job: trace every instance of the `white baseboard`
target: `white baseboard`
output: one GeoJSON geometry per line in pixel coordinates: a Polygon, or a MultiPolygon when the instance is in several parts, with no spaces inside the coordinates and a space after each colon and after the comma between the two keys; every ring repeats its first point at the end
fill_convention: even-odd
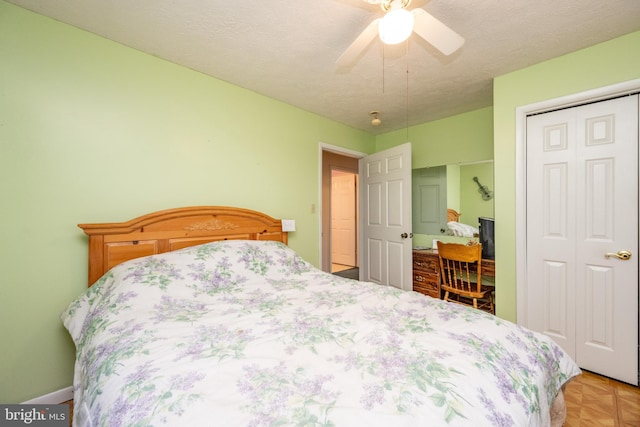
{"type": "Polygon", "coordinates": [[[67,401],[73,399],[73,388],[74,387],[70,386],[63,389],[58,390],[45,395],[40,396],[30,400],[21,403],[25,404],[59,404],[67,401]]]}

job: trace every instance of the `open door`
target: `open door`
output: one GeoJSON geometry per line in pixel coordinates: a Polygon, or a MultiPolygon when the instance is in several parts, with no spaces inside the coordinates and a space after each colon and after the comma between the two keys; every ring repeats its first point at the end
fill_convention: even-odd
{"type": "Polygon", "coordinates": [[[396,147],[364,157],[359,161],[361,213],[361,239],[360,280],[393,286],[405,290],[412,290],[412,226],[411,143],[406,143],[396,147]]]}

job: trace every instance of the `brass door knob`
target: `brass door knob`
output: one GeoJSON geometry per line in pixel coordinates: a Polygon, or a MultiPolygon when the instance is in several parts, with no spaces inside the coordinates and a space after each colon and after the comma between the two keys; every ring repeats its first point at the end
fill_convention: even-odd
{"type": "Polygon", "coordinates": [[[615,257],[621,260],[629,260],[632,256],[631,252],[624,250],[622,250],[616,253],[605,253],[605,258],[615,257]]]}

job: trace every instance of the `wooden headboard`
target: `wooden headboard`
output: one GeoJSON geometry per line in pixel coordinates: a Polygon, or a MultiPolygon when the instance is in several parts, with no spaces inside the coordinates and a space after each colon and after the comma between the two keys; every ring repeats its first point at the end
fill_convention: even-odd
{"type": "Polygon", "coordinates": [[[459,218],[461,214],[456,211],[457,210],[451,209],[447,209],[447,222],[459,222],[459,218]]]}
{"type": "Polygon", "coordinates": [[[78,224],[89,237],[89,267],[88,282],[90,286],[114,266],[131,259],[166,252],[213,241],[238,239],[247,240],[267,240],[278,241],[288,244],[288,233],[282,231],[281,221],[259,212],[240,208],[217,206],[199,206],[165,210],[147,214],[125,222],[112,223],[78,224]]]}

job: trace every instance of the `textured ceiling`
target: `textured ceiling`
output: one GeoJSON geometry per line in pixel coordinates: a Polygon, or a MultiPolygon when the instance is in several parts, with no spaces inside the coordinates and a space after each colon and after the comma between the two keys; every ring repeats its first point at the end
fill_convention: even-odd
{"type": "Polygon", "coordinates": [[[640,0],[412,0],[409,10],[420,6],[466,39],[462,48],[448,58],[414,34],[407,43],[385,48],[377,38],[349,69],[337,69],[335,63],[342,53],[372,20],[383,15],[381,9],[362,0],[223,1],[213,0],[8,0],[14,4],[150,54],[193,69],[359,129],[378,134],[492,105],[492,79],[497,76],[635,31],[640,30],[640,0]],[[372,110],[380,111],[381,125],[375,129],[370,123],[372,110]]]}

